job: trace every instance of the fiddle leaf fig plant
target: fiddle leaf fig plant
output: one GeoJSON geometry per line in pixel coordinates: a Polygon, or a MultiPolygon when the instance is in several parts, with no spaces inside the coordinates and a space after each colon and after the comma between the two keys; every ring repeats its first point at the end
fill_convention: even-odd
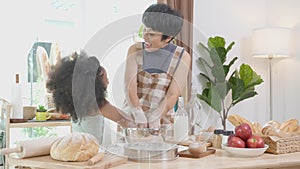
{"type": "Polygon", "coordinates": [[[197,97],[205,102],[212,108],[219,113],[222,123],[224,131],[226,128],[226,121],[228,114],[229,110],[235,105],[240,102],[246,99],[253,97],[258,94],[255,90],[255,87],[263,82],[263,80],[251,67],[251,66],[243,63],[238,69],[235,69],[229,76],[230,69],[238,58],[239,57],[235,57],[227,63],[227,54],[232,48],[235,43],[231,42],[227,47],[225,47],[226,43],[225,38],[218,36],[208,38],[207,46],[206,46],[200,42],[198,46],[199,51],[201,56],[199,57],[198,62],[201,72],[199,76],[200,81],[204,87],[202,93],[197,95],[197,97]]]}

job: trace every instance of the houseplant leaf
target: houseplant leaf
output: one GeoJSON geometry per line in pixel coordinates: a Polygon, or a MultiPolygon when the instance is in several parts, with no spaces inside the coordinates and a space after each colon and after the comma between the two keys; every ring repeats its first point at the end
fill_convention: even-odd
{"type": "Polygon", "coordinates": [[[207,42],[208,47],[210,50],[214,48],[225,47],[225,45],[226,43],[224,38],[219,36],[214,36],[216,37],[210,37],[208,40],[208,44],[207,42]]]}
{"type": "Polygon", "coordinates": [[[242,64],[240,67],[240,72],[239,70],[240,77],[244,82],[245,84],[245,88],[251,87],[259,84],[263,82],[263,81],[260,76],[255,73],[257,72],[254,72],[250,66],[245,64],[242,64]]]}

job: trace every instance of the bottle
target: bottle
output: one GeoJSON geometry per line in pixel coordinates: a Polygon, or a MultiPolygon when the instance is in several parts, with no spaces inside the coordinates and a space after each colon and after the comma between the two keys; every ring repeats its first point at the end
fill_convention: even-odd
{"type": "Polygon", "coordinates": [[[222,144],[226,144],[228,141],[228,137],[232,134],[234,134],[234,132],[230,130],[224,130],[223,133],[222,144]]]}
{"type": "Polygon", "coordinates": [[[215,129],[217,130],[214,130],[214,134],[212,140],[212,147],[217,148],[221,148],[223,134],[223,130],[219,129],[215,129]]]}
{"type": "Polygon", "coordinates": [[[174,116],[174,140],[177,141],[182,141],[188,139],[188,115],[184,107],[184,102],[183,97],[179,97],[178,102],[178,108],[175,113],[174,116]]]}
{"type": "Polygon", "coordinates": [[[189,133],[190,135],[194,135],[195,134],[195,130],[198,130],[195,127],[195,123],[198,122],[199,122],[199,118],[200,114],[201,104],[198,98],[197,97],[197,91],[198,93],[196,86],[192,86],[192,90],[191,97],[187,105],[187,109],[189,120],[189,133]]]}
{"type": "Polygon", "coordinates": [[[14,82],[12,86],[12,96],[11,100],[12,106],[12,111],[11,118],[19,118],[17,119],[23,118],[23,112],[22,95],[21,85],[20,83],[19,74],[17,74],[16,73],[14,82]]]}

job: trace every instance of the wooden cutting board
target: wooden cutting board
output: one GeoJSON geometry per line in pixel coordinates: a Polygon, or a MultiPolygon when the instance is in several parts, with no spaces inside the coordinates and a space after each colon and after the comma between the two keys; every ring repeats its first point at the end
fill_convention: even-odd
{"type": "Polygon", "coordinates": [[[216,150],[214,149],[207,149],[207,151],[199,154],[192,154],[187,150],[183,150],[185,151],[178,152],[179,157],[183,157],[194,158],[199,158],[207,156],[211,154],[214,154],[216,150]]]}
{"type": "Polygon", "coordinates": [[[122,157],[114,155],[108,155],[106,154],[103,159],[99,162],[95,164],[90,166],[85,162],[65,162],[54,160],[49,156],[43,156],[28,158],[20,159],[12,158],[10,157],[7,162],[11,165],[20,166],[35,167],[47,169],[56,169],[60,168],[67,169],[106,169],[117,166],[123,164],[124,164],[128,161],[127,157],[122,157]]]}
{"type": "MultiPolygon", "coordinates": [[[[179,142],[174,140],[168,139],[167,139],[164,141],[168,143],[175,144],[184,146],[188,146],[192,143],[196,141],[189,140],[181,141],[179,142]]],[[[207,142],[206,141],[206,146],[209,147],[213,146],[210,144],[212,143],[207,142]]]]}

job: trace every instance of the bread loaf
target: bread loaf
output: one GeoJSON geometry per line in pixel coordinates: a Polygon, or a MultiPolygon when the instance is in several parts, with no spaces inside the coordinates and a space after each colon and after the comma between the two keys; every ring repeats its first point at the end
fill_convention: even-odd
{"type": "Polygon", "coordinates": [[[300,134],[300,126],[299,124],[296,130],[297,133],[300,134]]]}
{"type": "Polygon", "coordinates": [[[275,129],[279,129],[281,125],[278,121],[272,120],[270,121],[269,121],[264,125],[270,125],[274,127],[275,129]]]}
{"type": "Polygon", "coordinates": [[[298,120],[296,119],[291,119],[287,120],[281,124],[279,128],[280,130],[280,131],[288,133],[286,132],[293,132],[297,130],[298,124],[298,120]]]}
{"type": "Polygon", "coordinates": [[[93,135],[86,133],[73,132],[73,133],[66,135],[65,136],[58,139],[53,143],[50,150],[50,154],[52,158],[57,160],[64,161],[86,161],[88,160],[97,154],[99,149],[99,145],[97,139],[93,135]]]}
{"type": "Polygon", "coordinates": [[[252,132],[255,134],[261,135],[262,133],[262,125],[258,122],[254,122],[252,123],[253,129],[252,127],[252,132]]]}
{"type": "Polygon", "coordinates": [[[271,136],[276,136],[281,138],[286,137],[285,133],[282,132],[278,129],[274,128],[274,126],[273,126],[269,124],[270,125],[265,125],[262,130],[262,134],[264,135],[271,136]]]}
{"type": "Polygon", "coordinates": [[[240,125],[241,124],[245,123],[249,125],[253,131],[253,128],[252,123],[247,120],[244,118],[236,114],[232,114],[228,116],[229,123],[230,121],[235,127],[240,125]]]}

